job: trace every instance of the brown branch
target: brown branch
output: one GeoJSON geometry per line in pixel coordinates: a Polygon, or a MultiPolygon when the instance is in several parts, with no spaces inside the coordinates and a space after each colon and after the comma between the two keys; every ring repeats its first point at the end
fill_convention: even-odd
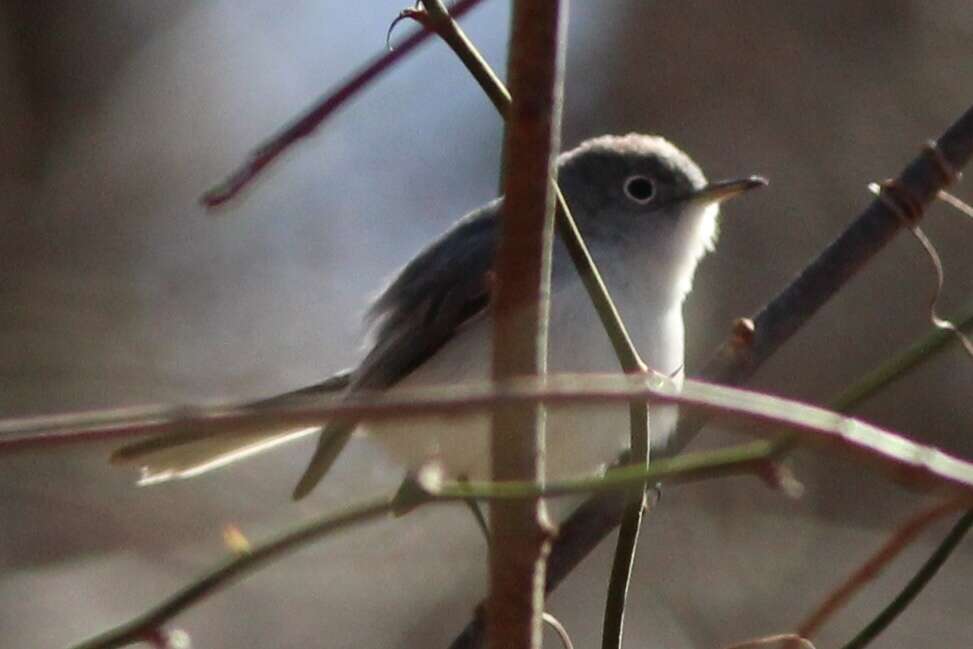
{"type": "Polygon", "coordinates": [[[870,642],[884,631],[910,604],[935,575],[973,526],[973,510],[968,510],[956,523],[935,551],[895,598],[858,634],[845,645],[841,649],[864,649],[870,642]]]}
{"type": "MultiPolygon", "coordinates": [[[[547,344],[554,209],[553,176],[559,144],[566,16],[562,14],[560,1],[513,0],[508,66],[513,101],[507,122],[502,184],[505,194],[495,266],[493,348],[493,380],[500,385],[520,377],[546,374],[547,344]]],[[[494,649],[529,649],[540,648],[544,607],[544,573],[552,532],[545,518],[540,497],[493,504],[490,508],[489,590],[487,624],[488,646],[494,649]]],[[[540,405],[524,403],[493,409],[491,441],[492,476],[494,480],[544,481],[544,420],[540,405]]]]}
{"type": "MultiPolygon", "coordinates": [[[[742,345],[739,336],[732,335],[718,348],[700,374],[704,379],[724,384],[737,384],[746,380],[835,294],[899,233],[904,225],[899,214],[880,198],[875,198],[855,221],[816,258],[777,296],[752,318],[752,330],[742,345]]],[[[891,183],[898,188],[898,194],[907,197],[913,222],[919,222],[924,210],[938,195],[941,190],[957,178],[959,171],[973,158],[973,106],[950,126],[935,144],[928,145],[891,183]]],[[[707,421],[698,412],[682,417],[669,446],[673,453],[684,448],[707,421]]]]}
{"type": "MultiPolygon", "coordinates": [[[[574,264],[609,338],[621,366],[627,372],[646,372],[647,368],[635,347],[579,232],[559,187],[557,193],[558,232],[570,253],[574,264]]],[[[626,509],[617,543],[606,600],[603,630],[603,649],[616,649],[622,645],[624,615],[630,578],[644,509],[644,488],[639,492],[634,492],[626,509]]],[[[401,15],[418,21],[437,33],[452,49],[484,91],[504,119],[508,117],[511,101],[509,92],[456,22],[440,0],[422,0],[423,9],[408,9],[401,15]]],[[[635,403],[630,405],[630,459],[645,465],[649,461],[650,443],[649,413],[646,403],[635,403]]]]}
{"type": "Polygon", "coordinates": [[[955,501],[947,501],[913,515],[895,530],[886,542],[839,586],[830,593],[825,599],[798,627],[797,634],[806,638],[812,638],[829,618],[844,607],[855,594],[871,581],[928,527],[940,519],[963,508],[963,503],[955,501]]]}
{"type": "MultiPolygon", "coordinates": [[[[901,226],[900,219],[877,199],[783,291],[758,313],[754,321],[741,320],[729,337],[717,350],[701,374],[705,379],[738,383],[749,377],[763,361],[792,336],[812,315],[897,234],[901,226]]],[[[624,510],[617,495],[597,495],[586,500],[561,527],[561,533],[550,558],[550,564],[568,566],[563,573],[550,572],[546,589],[553,590],[568,573],[620,524],[624,510]]],[[[925,153],[912,161],[900,175],[899,182],[925,205],[953,179],[946,171],[959,172],[969,161],[973,151],[973,106],[939,137],[936,146],[942,158],[925,153]],[[944,171],[944,163],[953,168],[944,171]]],[[[666,450],[667,455],[681,451],[709,419],[708,413],[688,411],[681,413],[679,425],[666,450]]],[[[481,622],[474,618],[452,644],[450,649],[464,649],[480,646],[481,622]]]]}
{"type": "MultiPolygon", "coordinates": [[[[381,75],[409,54],[412,50],[431,36],[432,32],[422,28],[410,35],[393,49],[375,58],[333,91],[321,98],[302,115],[250,153],[246,161],[220,184],[207,191],[199,201],[208,208],[218,207],[236,196],[256,179],[264,169],[298,141],[310,135],[332,114],[354,96],[373,82],[381,75]]],[[[461,16],[476,6],[482,0],[460,0],[450,9],[454,16],[461,16]]]]}

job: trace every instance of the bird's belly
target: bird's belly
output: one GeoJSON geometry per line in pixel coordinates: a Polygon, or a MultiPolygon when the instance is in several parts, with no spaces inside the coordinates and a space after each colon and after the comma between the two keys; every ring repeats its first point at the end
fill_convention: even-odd
{"type": "MultiPolygon", "coordinates": [[[[490,420],[488,414],[471,415],[375,422],[365,426],[365,432],[374,435],[396,460],[413,469],[431,460],[440,461],[450,476],[484,480],[490,476],[490,420]]],[[[613,460],[628,446],[630,425],[628,404],[551,406],[546,413],[546,475],[553,478],[594,472],[613,460]]],[[[549,372],[618,372],[619,366],[609,341],[593,310],[562,309],[558,306],[566,301],[552,301],[551,325],[549,339],[549,372]]],[[[489,381],[491,320],[484,317],[468,324],[447,346],[389,391],[433,385],[447,386],[465,382],[489,381]]],[[[682,365],[682,317],[676,312],[674,321],[661,321],[632,330],[645,359],[660,371],[671,372],[682,365]]],[[[674,406],[658,406],[651,409],[650,423],[653,447],[661,446],[672,431],[677,415],[674,406]]]]}

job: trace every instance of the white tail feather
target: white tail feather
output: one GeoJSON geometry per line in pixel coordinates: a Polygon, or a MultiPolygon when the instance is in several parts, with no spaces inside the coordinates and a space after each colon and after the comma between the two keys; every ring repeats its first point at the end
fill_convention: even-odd
{"type": "Polygon", "coordinates": [[[151,485],[176,479],[190,478],[228,465],[281,445],[320,431],[320,426],[302,429],[272,432],[231,434],[195,440],[179,445],[151,450],[134,456],[124,458],[120,463],[139,466],[141,470],[141,476],[138,482],[139,486],[151,485]]]}

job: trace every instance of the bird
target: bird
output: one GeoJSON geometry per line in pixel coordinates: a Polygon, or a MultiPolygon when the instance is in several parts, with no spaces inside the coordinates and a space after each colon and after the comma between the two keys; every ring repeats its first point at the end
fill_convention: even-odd
{"type": "MultiPolygon", "coordinates": [[[[684,374],[684,303],[691,290],[697,265],[717,244],[719,207],[725,200],[768,183],[757,175],[710,183],[690,156],[661,136],[631,133],[594,137],[557,157],[557,180],[582,235],[638,351],[650,368],[681,382],[684,374]]],[[[360,364],[308,387],[258,402],[262,405],[288,404],[310,399],[348,397],[374,391],[390,393],[422,386],[488,381],[493,344],[491,308],[492,269],[503,211],[502,196],[465,215],[394,274],[368,308],[364,322],[371,335],[360,364]]],[[[292,497],[302,499],[323,479],[356,429],[376,439],[404,467],[415,470],[434,460],[451,476],[469,480],[489,479],[489,414],[480,413],[446,420],[407,419],[365,423],[334,421],[317,428],[257,427],[213,436],[200,428],[152,438],[119,448],[112,456],[113,462],[141,467],[141,485],[192,477],[309,435],[318,434],[317,448],[292,497]]],[[[556,239],[552,251],[548,355],[549,372],[610,372],[620,370],[612,347],[564,244],[556,239]]],[[[597,472],[629,445],[629,411],[625,404],[548,407],[546,417],[546,471],[551,478],[597,472]]],[[[653,450],[664,446],[676,423],[676,406],[654,406],[651,417],[653,450]]]]}

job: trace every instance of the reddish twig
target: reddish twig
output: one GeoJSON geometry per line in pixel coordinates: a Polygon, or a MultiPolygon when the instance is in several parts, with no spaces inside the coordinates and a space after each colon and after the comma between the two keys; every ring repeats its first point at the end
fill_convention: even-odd
{"type": "Polygon", "coordinates": [[[471,413],[525,403],[561,404],[630,403],[636,400],[688,406],[708,412],[745,418],[754,424],[753,429],[768,428],[778,435],[780,428],[794,430],[800,443],[829,447],[849,454],[858,460],[872,462],[911,487],[942,487],[973,496],[973,464],[863,422],[827,410],[790,400],[741,389],[688,380],[680,388],[668,377],[612,374],[575,375],[558,373],[539,380],[530,376],[495,387],[488,383],[458,386],[420,388],[355,397],[325,405],[268,405],[204,410],[189,418],[187,409],[156,409],[144,411],[142,417],[133,417],[131,411],[123,411],[125,416],[113,419],[114,411],[54,418],[56,424],[44,418],[0,422],[0,451],[64,443],[74,435],[128,436],[167,433],[170,439],[184,440],[270,426],[296,429],[317,426],[330,419],[348,419],[356,421],[471,413]],[[57,426],[38,444],[31,435],[57,426]]]}
{"type": "Polygon", "coordinates": [[[798,634],[779,634],[745,641],[741,643],[736,644],[723,648],[726,649],[764,649],[775,646],[785,649],[815,649],[813,644],[806,638],[798,634]]]}
{"type": "MultiPolygon", "coordinates": [[[[298,141],[310,135],[333,113],[355,95],[369,85],[382,74],[404,58],[412,50],[431,36],[431,32],[424,27],[411,34],[393,49],[377,57],[331,92],[320,99],[303,114],[252,152],[244,163],[222,182],[205,193],[200,202],[208,208],[218,207],[236,196],[246,187],[271,163],[298,141]]],[[[482,0],[459,0],[450,10],[453,16],[461,16],[479,4],[482,0]]]]}
{"type": "Polygon", "coordinates": [[[955,501],[947,501],[915,514],[898,527],[880,549],[876,552],[844,581],[840,586],[832,591],[826,598],[798,627],[797,634],[807,638],[814,636],[824,623],[837,612],[861,589],[872,580],[928,527],[940,519],[963,508],[963,503],[955,501]]]}

